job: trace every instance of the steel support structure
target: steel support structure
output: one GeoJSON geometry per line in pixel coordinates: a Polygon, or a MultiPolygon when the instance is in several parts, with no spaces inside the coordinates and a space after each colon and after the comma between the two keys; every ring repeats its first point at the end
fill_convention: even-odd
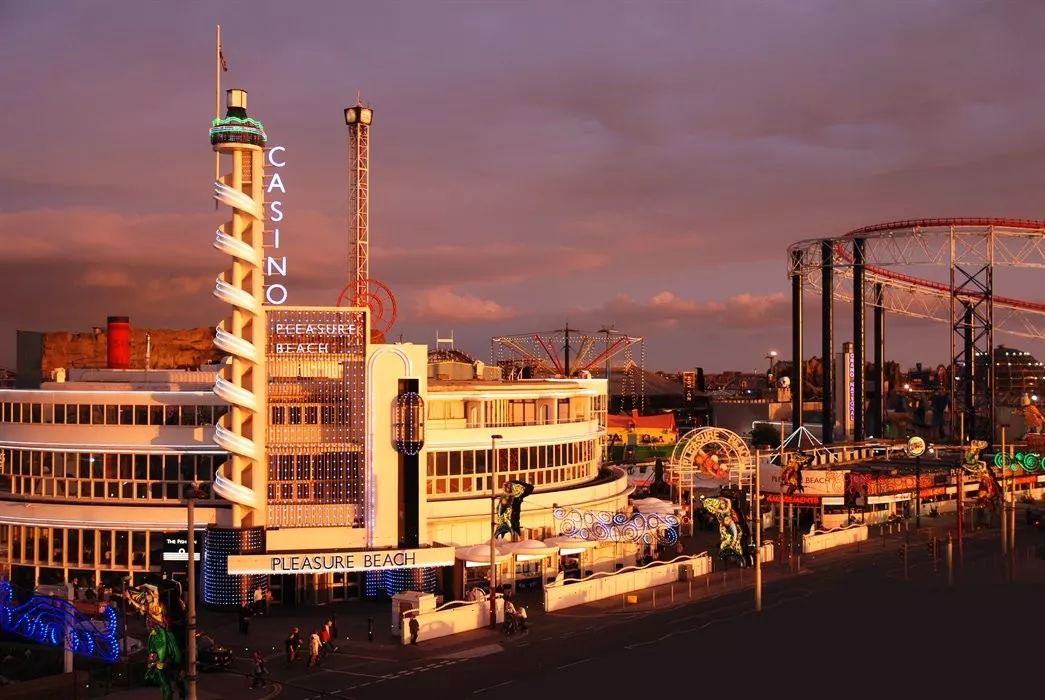
{"type": "Polygon", "coordinates": [[[828,446],[834,442],[835,415],[833,389],[834,373],[833,316],[833,242],[825,239],[821,244],[821,305],[822,327],[821,335],[822,369],[822,443],[828,446]]]}
{"type": "Polygon", "coordinates": [[[990,444],[994,443],[996,430],[995,419],[994,313],[993,276],[995,243],[993,226],[989,226],[980,236],[955,236],[953,226],[950,243],[950,311],[952,368],[951,375],[951,390],[952,424],[956,415],[964,415],[966,435],[971,438],[986,440],[990,444]]]}
{"type": "Polygon", "coordinates": [[[864,353],[865,345],[864,300],[864,279],[865,239],[858,238],[853,241],[853,258],[852,263],[853,285],[853,340],[855,372],[853,398],[855,406],[854,427],[854,441],[865,440],[865,412],[864,408],[865,388],[865,376],[864,353]]]}
{"type": "Polygon", "coordinates": [[[886,403],[884,362],[885,344],[885,327],[884,290],[882,282],[875,282],[874,287],[874,310],[873,320],[875,341],[873,356],[873,374],[875,381],[875,390],[873,396],[871,415],[871,421],[872,435],[879,438],[884,437],[886,403]]]}
{"type": "MultiPolygon", "coordinates": [[[[804,323],[803,316],[803,275],[794,273],[791,277],[792,291],[792,371],[791,375],[792,407],[792,430],[797,431],[803,424],[804,373],[803,350],[804,323]]],[[[801,251],[794,251],[793,269],[801,269],[801,251]]]]}
{"type": "Polygon", "coordinates": [[[352,259],[349,261],[351,280],[355,285],[355,304],[367,305],[369,297],[368,281],[369,275],[369,125],[358,121],[348,126],[349,198],[349,236],[352,259]]]}

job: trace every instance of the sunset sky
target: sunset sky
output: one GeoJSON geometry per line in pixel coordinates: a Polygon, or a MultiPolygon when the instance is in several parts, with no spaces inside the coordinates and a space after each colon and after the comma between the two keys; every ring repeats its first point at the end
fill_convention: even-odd
{"type": "MultiPolygon", "coordinates": [[[[376,109],[372,135],[371,274],[395,291],[400,317],[390,336],[428,344],[453,331],[459,348],[488,360],[491,336],[570,327],[595,330],[607,325],[646,338],[647,368],[763,369],[769,348],[789,358],[790,303],[784,253],[789,243],[891,220],[946,215],[1045,219],[1045,90],[1042,86],[1045,2],[884,1],[500,2],[29,2],[0,2],[0,46],[4,156],[0,164],[0,366],[14,365],[15,329],[88,331],[111,315],[129,315],[135,327],[214,326],[225,312],[210,290],[226,259],[211,246],[215,227],[228,217],[212,203],[213,158],[206,134],[214,107],[214,30],[221,23],[228,65],[222,86],[249,90],[249,114],[264,121],[271,143],[286,146],[283,236],[291,304],[333,304],[348,279],[346,128],[341,114],[358,92],[376,109]]],[[[887,354],[903,364],[947,362],[947,325],[895,320],[887,354]]],[[[999,274],[997,293],[1042,301],[1042,284],[1015,285],[999,274]]],[[[997,336],[1002,341],[1045,357],[1043,344],[997,336]]],[[[835,328],[838,345],[850,331],[844,314],[835,328]]],[[[807,354],[820,354],[811,328],[807,354]]]]}

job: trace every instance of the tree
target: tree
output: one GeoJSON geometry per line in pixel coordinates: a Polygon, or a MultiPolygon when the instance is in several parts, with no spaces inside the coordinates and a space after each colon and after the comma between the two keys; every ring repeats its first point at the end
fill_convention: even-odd
{"type": "Polygon", "coordinates": [[[765,445],[771,447],[778,447],[780,443],[780,436],[779,429],[774,426],[763,424],[758,424],[752,429],[751,440],[752,444],[758,446],[765,445]]]}

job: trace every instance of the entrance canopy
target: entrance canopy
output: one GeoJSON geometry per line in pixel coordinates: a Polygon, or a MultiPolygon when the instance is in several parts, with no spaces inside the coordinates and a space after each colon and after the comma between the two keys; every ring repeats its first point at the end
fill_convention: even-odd
{"type": "Polygon", "coordinates": [[[518,561],[524,561],[538,559],[558,554],[559,549],[558,545],[550,544],[537,540],[530,539],[517,542],[510,542],[503,545],[504,549],[515,555],[518,561]]]}
{"type": "MultiPolygon", "coordinates": [[[[466,566],[490,566],[490,548],[489,544],[480,544],[471,546],[455,548],[455,559],[464,561],[466,566]]],[[[499,563],[508,560],[511,556],[511,552],[506,551],[501,547],[495,546],[494,557],[494,561],[499,563]]]]}
{"type": "Polygon", "coordinates": [[[555,536],[544,540],[545,544],[552,546],[557,547],[560,555],[577,554],[585,550],[594,548],[598,546],[598,542],[593,540],[588,540],[564,536],[555,536]]]}

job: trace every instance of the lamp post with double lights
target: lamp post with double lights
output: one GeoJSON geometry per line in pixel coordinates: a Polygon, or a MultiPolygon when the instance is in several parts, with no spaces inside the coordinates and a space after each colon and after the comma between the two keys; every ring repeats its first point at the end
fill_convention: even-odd
{"type": "Polygon", "coordinates": [[[186,608],[187,608],[186,655],[187,677],[187,700],[197,700],[197,667],[196,628],[197,630],[195,581],[194,503],[196,499],[206,499],[209,495],[200,488],[198,484],[192,484],[186,488],[184,495],[187,506],[187,575],[188,579],[186,608]]]}
{"type": "Polygon", "coordinates": [[[495,590],[496,578],[495,545],[496,521],[496,508],[497,492],[496,487],[497,465],[496,440],[504,438],[499,434],[493,434],[491,438],[491,452],[489,470],[491,498],[491,528],[489,557],[490,573],[490,595],[489,599],[490,611],[490,628],[495,630],[497,625],[496,612],[496,594],[495,590]]]}

